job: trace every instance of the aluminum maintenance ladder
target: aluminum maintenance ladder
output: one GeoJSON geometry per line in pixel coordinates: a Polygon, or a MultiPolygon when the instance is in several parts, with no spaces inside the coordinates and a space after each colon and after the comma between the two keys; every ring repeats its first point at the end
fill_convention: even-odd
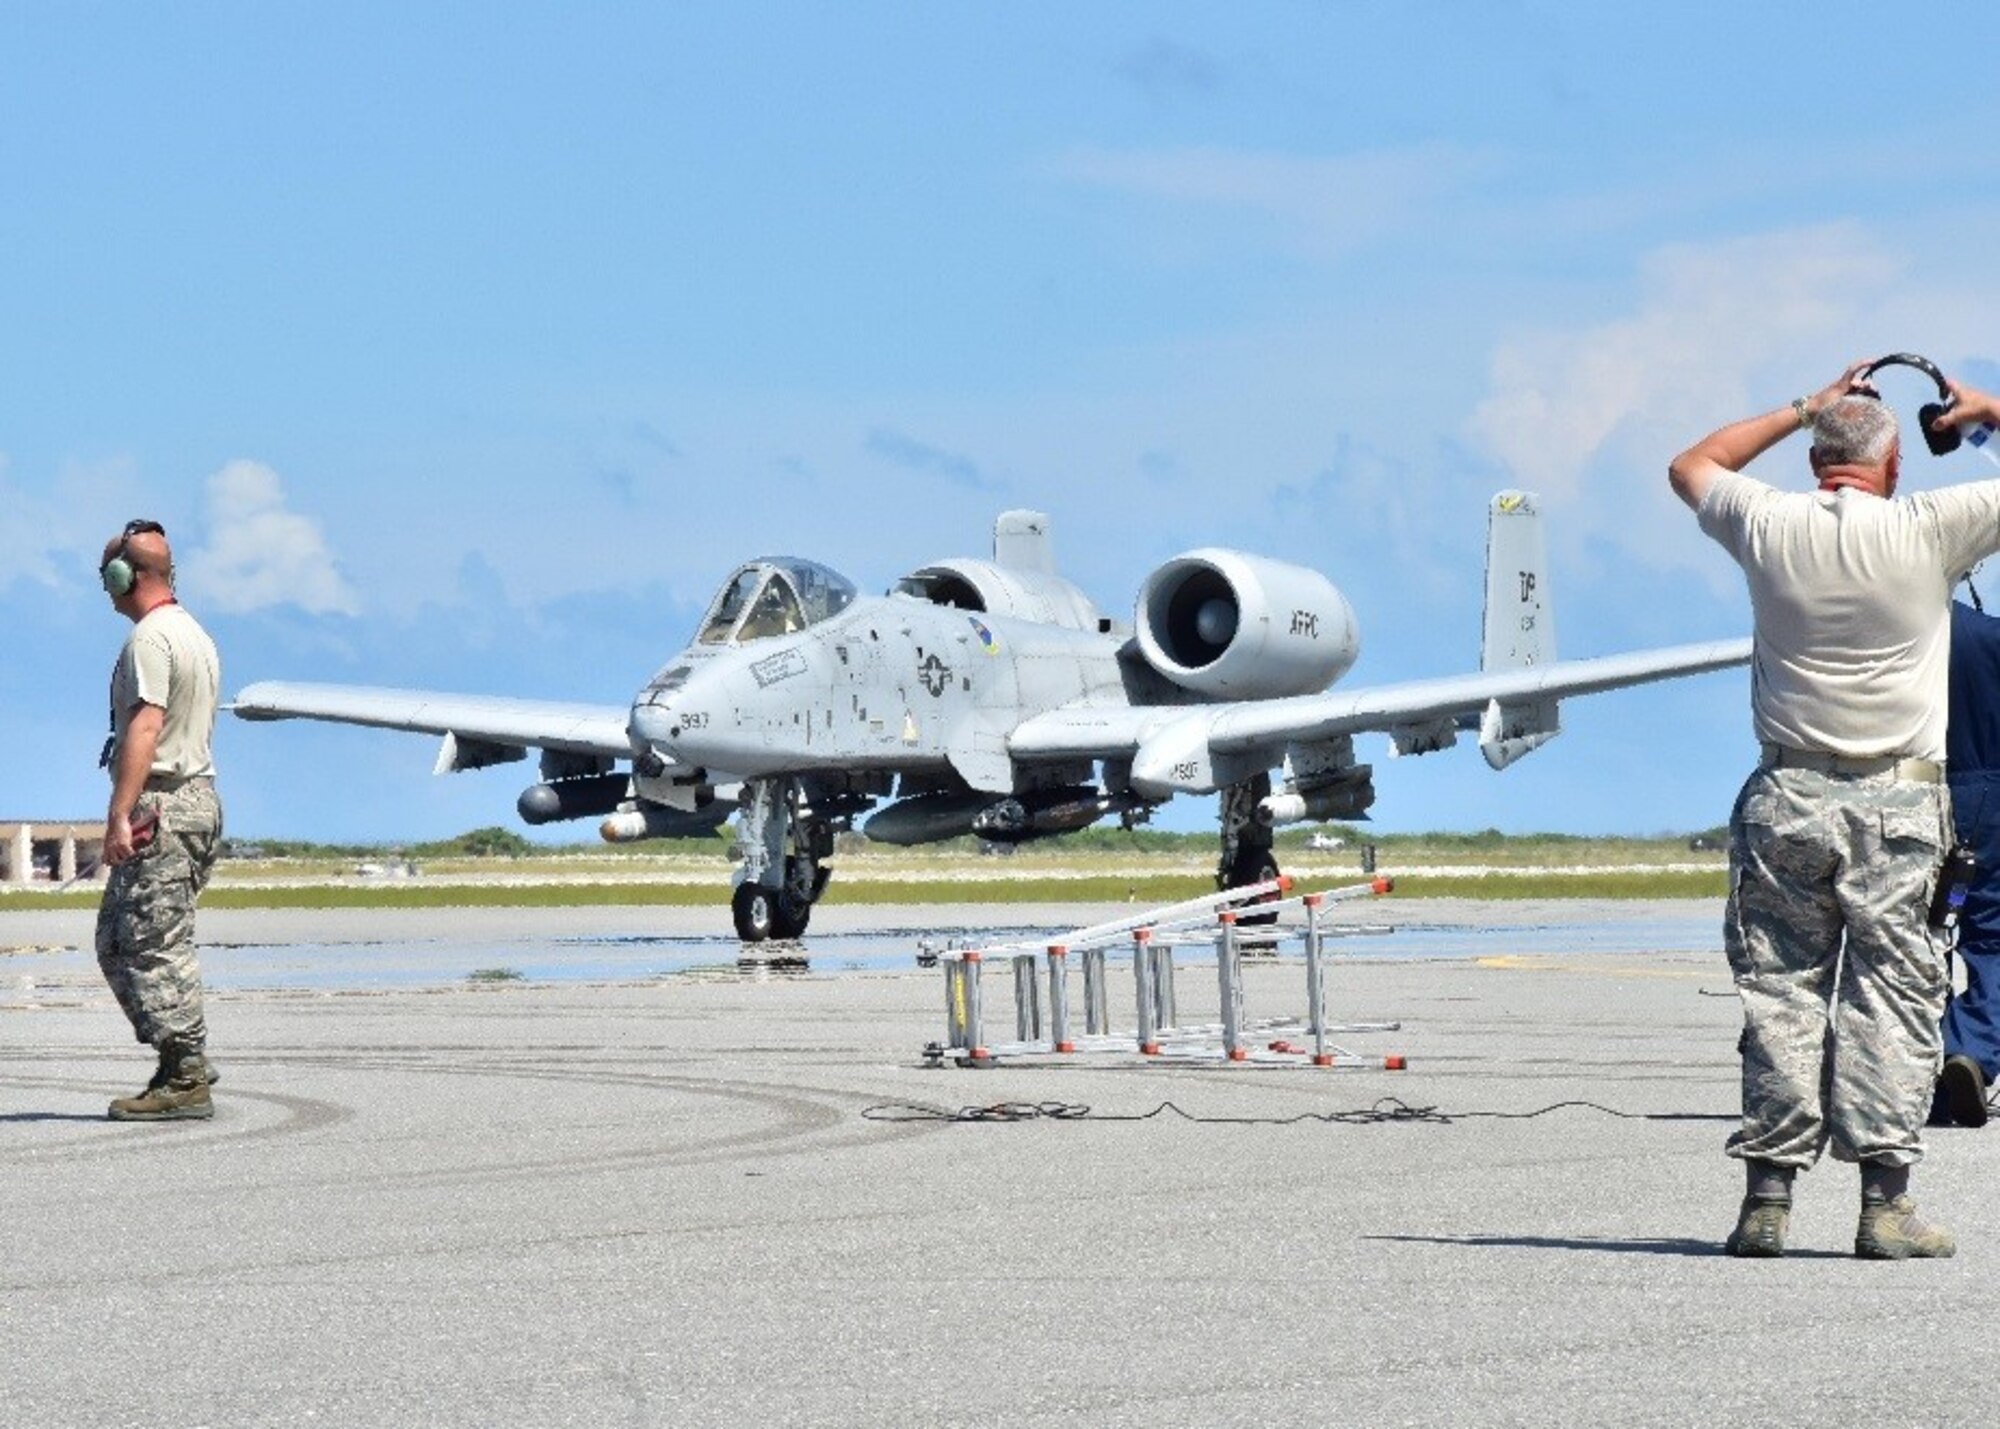
{"type": "Polygon", "coordinates": [[[1388,878],[1288,898],[1290,880],[1282,878],[1177,903],[1126,918],[1074,930],[1045,944],[1015,943],[938,952],[935,959],[943,970],[947,1028],[945,1042],[927,1044],[923,1053],[930,1065],[989,1066],[1004,1058],[1110,1053],[1147,1058],[1202,1058],[1233,1062],[1305,1062],[1321,1067],[1403,1070],[1407,1061],[1399,1055],[1364,1056],[1333,1044],[1331,1034],[1400,1030],[1400,1022],[1329,1024],[1324,986],[1328,941],[1339,936],[1390,929],[1331,923],[1322,915],[1329,904],[1389,893],[1394,885],[1388,878]],[[1304,1018],[1245,1019],[1242,961],[1247,950],[1278,953],[1295,940],[1303,945],[1307,1010],[1304,1018]],[[1179,1024],[1176,994],[1176,951],[1192,947],[1212,949],[1216,960],[1220,1022],[1187,1026],[1179,1024]],[[1015,1040],[996,1044],[986,1040],[983,977],[985,967],[1005,961],[1012,971],[1015,1040]],[[1107,962],[1114,949],[1130,951],[1136,1016],[1136,1028],[1116,1033],[1109,1028],[1107,962]],[[1081,965],[1084,1031],[1076,1038],[1071,1031],[1069,971],[1072,954],[1081,965]],[[1304,926],[1286,927],[1260,920],[1302,909],[1304,926]],[[1291,1040],[1309,1037],[1310,1049],[1291,1040]]]}

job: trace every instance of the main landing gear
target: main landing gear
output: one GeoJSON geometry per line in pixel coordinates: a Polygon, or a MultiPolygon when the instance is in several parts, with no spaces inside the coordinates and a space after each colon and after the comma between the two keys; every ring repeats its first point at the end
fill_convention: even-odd
{"type": "Polygon", "coordinates": [[[821,862],[832,854],[834,829],[831,820],[816,815],[805,803],[799,782],[786,777],[748,781],[744,787],[737,845],[742,857],[742,873],[732,898],[732,913],[737,933],[745,943],[797,939],[806,931],[813,907],[826,888],[832,872],[821,862]]]}
{"type": "MultiPolygon", "coordinates": [[[[1269,773],[1261,773],[1250,780],[1222,787],[1219,798],[1220,850],[1217,872],[1217,888],[1222,891],[1276,880],[1280,875],[1273,844],[1273,831],[1256,817],[1257,804],[1272,793],[1269,773]]],[[[1238,926],[1275,923],[1276,913],[1238,915],[1238,926]]],[[[1245,904],[1278,901],[1281,895],[1275,892],[1261,895],[1245,904]]]]}

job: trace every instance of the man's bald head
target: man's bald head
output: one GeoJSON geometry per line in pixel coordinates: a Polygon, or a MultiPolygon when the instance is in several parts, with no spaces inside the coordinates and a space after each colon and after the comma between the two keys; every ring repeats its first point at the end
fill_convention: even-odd
{"type": "Polygon", "coordinates": [[[171,594],[172,574],[171,551],[163,528],[151,521],[134,521],[105,545],[100,565],[100,574],[108,594],[117,602],[129,596],[146,607],[171,594]]]}

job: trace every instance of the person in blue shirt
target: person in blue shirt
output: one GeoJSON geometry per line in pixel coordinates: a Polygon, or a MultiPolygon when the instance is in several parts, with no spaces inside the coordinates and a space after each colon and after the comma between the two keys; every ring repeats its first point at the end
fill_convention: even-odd
{"type": "MultiPolygon", "coordinates": [[[[1988,1119],[1989,1086],[2000,1077],[2000,618],[1955,601],[1952,607],[1947,770],[1957,837],[1974,852],[1978,871],[1960,916],[1956,957],[1963,970],[1964,989],[1950,994],[1941,1022],[1944,1057],[1930,1116],[1931,1125],[1983,1126],[1988,1119]]],[[[1954,383],[1952,407],[1933,424],[1971,429],[1981,424],[2000,424],[2000,400],[1954,383]]]]}

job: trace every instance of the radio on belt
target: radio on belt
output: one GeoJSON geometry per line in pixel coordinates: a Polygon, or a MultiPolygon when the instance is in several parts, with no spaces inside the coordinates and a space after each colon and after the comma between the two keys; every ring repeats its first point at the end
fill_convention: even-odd
{"type": "Polygon", "coordinates": [[[1977,871],[1977,864],[1972,848],[1962,842],[1955,842],[1943,861],[1928,916],[1929,926],[1939,930],[1955,930],[1977,871]]]}

